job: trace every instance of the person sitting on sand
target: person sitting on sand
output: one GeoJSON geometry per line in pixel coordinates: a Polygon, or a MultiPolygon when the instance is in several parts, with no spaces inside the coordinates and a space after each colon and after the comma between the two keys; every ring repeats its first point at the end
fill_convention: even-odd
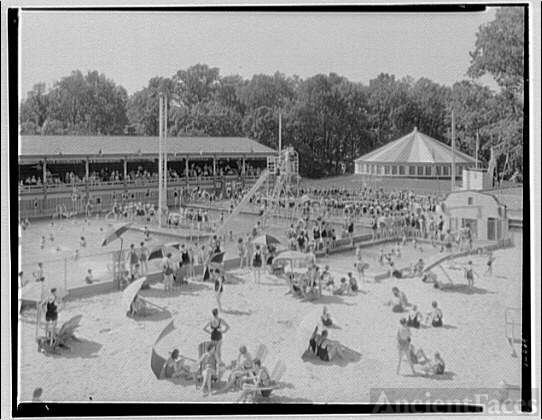
{"type": "Polygon", "coordinates": [[[340,279],[340,283],[339,287],[333,290],[333,294],[336,295],[345,295],[349,294],[349,285],[347,282],[345,277],[343,277],[340,279]]]}
{"type": "Polygon", "coordinates": [[[418,348],[417,350],[413,344],[412,345],[411,338],[408,339],[409,345],[408,355],[413,366],[414,365],[424,365],[430,361],[428,357],[426,355],[422,348],[418,348]]]}
{"type": "Polygon", "coordinates": [[[434,353],[434,360],[430,362],[428,362],[427,366],[424,366],[423,369],[425,375],[441,375],[445,373],[445,363],[441,356],[439,352],[434,353]]]}
{"type": "Polygon", "coordinates": [[[336,359],[336,357],[345,358],[342,350],[342,346],[339,342],[328,339],[328,330],[323,330],[321,335],[316,341],[317,348],[316,351],[317,356],[323,361],[332,361],[336,359]]]}
{"type": "Polygon", "coordinates": [[[242,345],[239,349],[239,353],[237,359],[232,362],[232,369],[226,384],[219,392],[224,392],[228,390],[237,383],[244,378],[248,377],[253,371],[254,367],[254,363],[252,357],[248,351],[246,346],[242,345]]]}
{"type": "Polygon", "coordinates": [[[143,316],[147,315],[147,311],[148,307],[145,300],[138,295],[137,293],[130,305],[130,308],[128,312],[128,316],[133,317],[139,316],[143,316]]]}
{"type": "MultiPolygon", "coordinates": [[[[255,372],[244,382],[246,382],[243,386],[243,391],[237,401],[237,402],[241,402],[246,400],[249,395],[253,392],[254,388],[260,388],[271,387],[276,384],[272,379],[267,369],[262,364],[260,359],[255,359],[254,364],[255,372]]],[[[263,397],[267,397],[271,394],[271,389],[260,390],[260,395],[263,397]]]]}
{"type": "Polygon", "coordinates": [[[403,356],[405,356],[411,368],[413,374],[416,375],[409,353],[411,337],[411,333],[409,328],[407,325],[407,321],[404,317],[400,321],[400,326],[397,332],[398,359],[398,363],[396,373],[399,374],[402,360],[403,356]]]}
{"type": "Polygon", "coordinates": [[[188,379],[192,378],[192,374],[189,366],[184,363],[184,358],[180,354],[178,349],[174,349],[171,353],[169,358],[165,361],[160,373],[159,377],[160,379],[167,378],[175,378],[179,377],[184,376],[188,379]]]}
{"type": "Polygon", "coordinates": [[[421,314],[418,310],[417,306],[413,305],[408,315],[407,322],[407,326],[415,328],[420,328],[421,322],[421,314]]]}
{"type": "Polygon", "coordinates": [[[202,371],[203,377],[202,388],[204,396],[211,393],[212,381],[213,376],[217,375],[219,368],[219,363],[218,359],[216,355],[216,347],[214,343],[209,343],[207,347],[206,352],[203,354],[198,362],[201,367],[202,365],[202,371]],[[207,387],[207,393],[206,390],[206,385],[207,387]]]}
{"type": "Polygon", "coordinates": [[[433,327],[442,327],[443,325],[443,315],[442,311],[438,306],[437,300],[432,302],[432,307],[433,307],[432,311],[428,313],[427,320],[426,324],[430,322],[433,327]]]}
{"type": "Polygon", "coordinates": [[[437,283],[437,276],[434,272],[430,271],[424,274],[421,279],[423,283],[437,283]]]}
{"type": "Polygon", "coordinates": [[[333,322],[330,314],[328,311],[326,306],[324,306],[322,316],[321,314],[321,318],[322,324],[326,327],[331,327],[333,326],[333,322]]]}
{"type": "Polygon", "coordinates": [[[358,285],[356,280],[353,276],[351,272],[348,272],[348,275],[349,289],[354,293],[359,291],[358,285]]]}
{"type": "Polygon", "coordinates": [[[394,297],[387,304],[391,306],[392,306],[392,311],[395,312],[403,312],[405,311],[407,306],[410,306],[407,299],[406,294],[398,289],[397,287],[393,287],[392,292],[394,297]]]}
{"type": "Polygon", "coordinates": [[[414,267],[414,276],[417,276],[422,275],[423,270],[425,265],[423,260],[424,259],[420,258],[414,267]]]}
{"type": "Polygon", "coordinates": [[[94,278],[92,273],[92,269],[88,269],[87,271],[87,275],[85,277],[85,283],[90,284],[92,284],[94,282],[94,278]]]}

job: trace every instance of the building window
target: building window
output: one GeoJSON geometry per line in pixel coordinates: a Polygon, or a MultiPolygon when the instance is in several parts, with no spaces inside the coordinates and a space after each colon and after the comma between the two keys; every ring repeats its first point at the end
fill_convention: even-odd
{"type": "Polygon", "coordinates": [[[444,176],[448,176],[449,174],[449,169],[451,169],[447,166],[443,166],[443,174],[444,176]]]}
{"type": "Polygon", "coordinates": [[[393,165],[392,168],[392,175],[397,175],[397,166],[393,165]]]}
{"type": "Polygon", "coordinates": [[[428,165],[429,166],[425,166],[425,175],[427,176],[431,176],[432,174],[432,170],[431,172],[432,167],[428,165]]]}
{"type": "Polygon", "coordinates": [[[436,165],[438,166],[434,167],[436,168],[436,175],[439,176],[441,175],[441,166],[436,165]]]}
{"type": "Polygon", "coordinates": [[[423,176],[423,168],[422,166],[418,166],[417,169],[417,175],[419,176],[423,176]]]}
{"type": "Polygon", "coordinates": [[[409,168],[409,175],[414,176],[416,174],[415,167],[415,166],[410,165],[409,168]]]}
{"type": "Polygon", "coordinates": [[[377,165],[376,168],[377,174],[380,175],[381,173],[381,169],[382,169],[381,165],[377,165]]]}
{"type": "Polygon", "coordinates": [[[472,197],[468,197],[468,205],[473,205],[473,199],[472,197]]]}
{"type": "Polygon", "coordinates": [[[388,165],[387,164],[384,168],[386,176],[387,175],[391,174],[390,173],[390,166],[388,165]]]}
{"type": "Polygon", "coordinates": [[[400,167],[399,165],[399,173],[400,175],[404,175],[405,173],[405,167],[401,165],[400,167]]]}

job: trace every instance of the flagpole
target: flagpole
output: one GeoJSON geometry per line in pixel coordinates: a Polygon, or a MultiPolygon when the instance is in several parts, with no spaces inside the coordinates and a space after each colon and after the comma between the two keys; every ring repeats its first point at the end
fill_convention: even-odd
{"type": "Polygon", "coordinates": [[[451,188],[452,192],[455,191],[456,172],[455,157],[455,120],[454,111],[452,108],[452,159],[451,178],[452,176],[451,183],[451,188]]]}
{"type": "Polygon", "coordinates": [[[479,143],[479,131],[477,128],[476,137],[476,148],[475,153],[476,169],[478,169],[479,165],[478,159],[479,143]]]}
{"type": "Polygon", "coordinates": [[[163,148],[164,146],[163,154],[164,152],[164,168],[163,173],[164,179],[163,184],[165,204],[165,211],[168,207],[168,196],[167,191],[168,177],[168,173],[167,138],[167,129],[168,111],[167,96],[164,99],[164,109],[163,116],[164,120],[163,125],[164,134],[163,135],[164,143],[163,148]]]}
{"type": "Polygon", "coordinates": [[[162,128],[163,121],[162,108],[163,102],[163,98],[161,94],[159,97],[159,139],[158,162],[158,223],[159,227],[162,227],[162,198],[163,164],[162,143],[163,126],[162,128]]]}

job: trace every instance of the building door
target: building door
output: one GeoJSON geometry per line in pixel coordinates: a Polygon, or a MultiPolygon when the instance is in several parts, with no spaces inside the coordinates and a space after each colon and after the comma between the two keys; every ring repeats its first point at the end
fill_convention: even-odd
{"type": "Polygon", "coordinates": [[[463,228],[470,227],[471,235],[472,235],[472,239],[475,240],[478,238],[477,224],[477,220],[475,219],[462,219],[462,226],[463,228]]]}
{"type": "Polygon", "coordinates": [[[497,239],[496,236],[496,228],[497,220],[494,218],[488,218],[487,223],[487,238],[488,240],[493,241],[497,239]]]}

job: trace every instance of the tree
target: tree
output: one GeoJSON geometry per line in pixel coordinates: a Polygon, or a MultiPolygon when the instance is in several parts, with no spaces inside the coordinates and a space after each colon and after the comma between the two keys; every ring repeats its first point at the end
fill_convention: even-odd
{"type": "Polygon", "coordinates": [[[497,95],[493,103],[497,118],[487,129],[491,139],[491,144],[496,146],[497,153],[507,155],[506,160],[500,159],[500,163],[508,160],[509,168],[500,167],[500,170],[513,171],[522,167],[523,150],[522,146],[524,117],[523,112],[524,78],[524,7],[504,7],[497,10],[495,20],[481,27],[477,34],[475,48],[471,54],[471,64],[467,73],[472,77],[478,78],[486,74],[491,75],[501,88],[501,92],[497,95]]]}

